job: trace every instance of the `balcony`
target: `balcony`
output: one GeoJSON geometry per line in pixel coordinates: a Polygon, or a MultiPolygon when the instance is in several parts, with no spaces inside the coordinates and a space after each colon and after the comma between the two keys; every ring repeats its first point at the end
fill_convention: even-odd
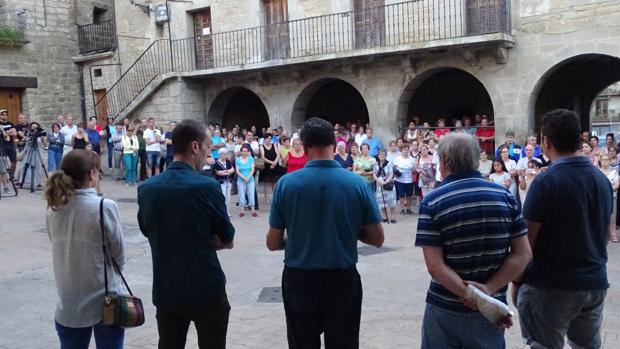
{"type": "Polygon", "coordinates": [[[214,74],[306,63],[376,55],[400,54],[424,50],[444,50],[451,47],[476,47],[512,44],[509,0],[415,0],[355,11],[351,11],[289,21],[269,25],[176,40],[160,39],[153,42],[96,104],[107,103],[111,115],[118,115],[127,109],[145,90],[150,83],[167,74],[172,73],[182,76],[203,76],[214,74]]]}
{"type": "Polygon", "coordinates": [[[172,41],[173,56],[181,65],[177,71],[243,66],[252,63],[292,64],[317,59],[320,55],[324,59],[331,59],[409,51],[499,41],[511,41],[510,0],[417,0],[370,8],[362,11],[351,11],[295,20],[263,26],[172,41]]]}
{"type": "Polygon", "coordinates": [[[114,20],[106,20],[98,23],[78,26],[79,53],[82,54],[111,51],[117,47],[117,44],[114,20]]]}
{"type": "Polygon", "coordinates": [[[27,36],[27,31],[26,10],[6,10],[0,9],[0,46],[11,47],[19,47],[28,43],[27,36]]]}

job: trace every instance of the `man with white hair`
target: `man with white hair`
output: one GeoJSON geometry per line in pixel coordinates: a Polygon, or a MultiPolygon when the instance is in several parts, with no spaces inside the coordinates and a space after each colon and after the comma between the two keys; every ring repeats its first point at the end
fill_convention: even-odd
{"type": "Polygon", "coordinates": [[[65,118],[64,117],[65,125],[61,127],[61,132],[65,138],[63,155],[69,152],[72,148],[73,141],[73,137],[77,132],[77,126],[73,124],[73,119],[71,115],[70,115],[65,118]]]}
{"type": "Polygon", "coordinates": [[[473,136],[462,133],[452,133],[442,137],[438,147],[439,159],[439,169],[443,177],[442,185],[424,197],[421,203],[415,245],[422,247],[427,268],[432,277],[426,300],[427,304],[422,327],[422,349],[429,349],[454,347],[477,348],[486,347],[505,348],[504,329],[512,325],[511,316],[503,314],[493,323],[484,318],[475,302],[468,284],[487,295],[481,297],[486,304],[497,302],[506,303],[507,284],[517,278],[531,259],[531,252],[527,237],[527,228],[518,204],[507,189],[483,179],[477,170],[480,151],[478,140],[473,136]]]}

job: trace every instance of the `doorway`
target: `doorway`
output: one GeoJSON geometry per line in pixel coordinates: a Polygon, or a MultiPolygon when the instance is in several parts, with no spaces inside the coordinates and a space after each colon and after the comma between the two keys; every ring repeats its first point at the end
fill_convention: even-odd
{"type": "Polygon", "coordinates": [[[100,124],[105,124],[106,120],[105,120],[108,113],[108,104],[106,92],[106,89],[97,89],[99,90],[94,90],[96,107],[96,115],[98,120],[100,124]]]}
{"type": "Polygon", "coordinates": [[[22,90],[18,89],[8,89],[0,88],[0,109],[4,109],[8,110],[9,116],[9,121],[15,124],[18,120],[18,114],[22,112],[21,96],[22,90]]]}
{"type": "Polygon", "coordinates": [[[196,42],[196,51],[197,67],[200,69],[210,68],[214,67],[213,46],[212,26],[210,9],[207,9],[194,13],[195,34],[196,42]]]}
{"type": "Polygon", "coordinates": [[[265,13],[266,35],[266,51],[267,59],[277,59],[290,57],[290,39],[288,17],[288,0],[263,0],[263,4],[265,13]]]}
{"type": "Polygon", "coordinates": [[[382,45],[385,41],[385,0],[354,0],[355,26],[355,30],[356,48],[359,49],[376,47],[382,45]]]}

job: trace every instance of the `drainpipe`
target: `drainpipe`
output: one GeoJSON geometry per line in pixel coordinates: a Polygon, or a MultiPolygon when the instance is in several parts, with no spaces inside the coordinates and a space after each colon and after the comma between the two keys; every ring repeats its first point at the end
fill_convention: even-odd
{"type": "Polygon", "coordinates": [[[80,99],[81,103],[82,119],[83,124],[86,125],[87,121],[86,110],[85,97],[84,80],[83,71],[83,67],[81,63],[78,63],[77,66],[79,70],[80,84],[80,99]]]}

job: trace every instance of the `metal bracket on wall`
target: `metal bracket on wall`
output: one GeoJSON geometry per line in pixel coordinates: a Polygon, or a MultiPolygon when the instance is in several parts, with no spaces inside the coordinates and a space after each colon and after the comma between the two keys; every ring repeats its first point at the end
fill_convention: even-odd
{"type": "Polygon", "coordinates": [[[139,8],[142,12],[149,16],[150,16],[151,9],[152,9],[150,4],[147,5],[143,4],[139,4],[135,2],[132,0],[130,0],[130,3],[135,6],[139,8]]]}

